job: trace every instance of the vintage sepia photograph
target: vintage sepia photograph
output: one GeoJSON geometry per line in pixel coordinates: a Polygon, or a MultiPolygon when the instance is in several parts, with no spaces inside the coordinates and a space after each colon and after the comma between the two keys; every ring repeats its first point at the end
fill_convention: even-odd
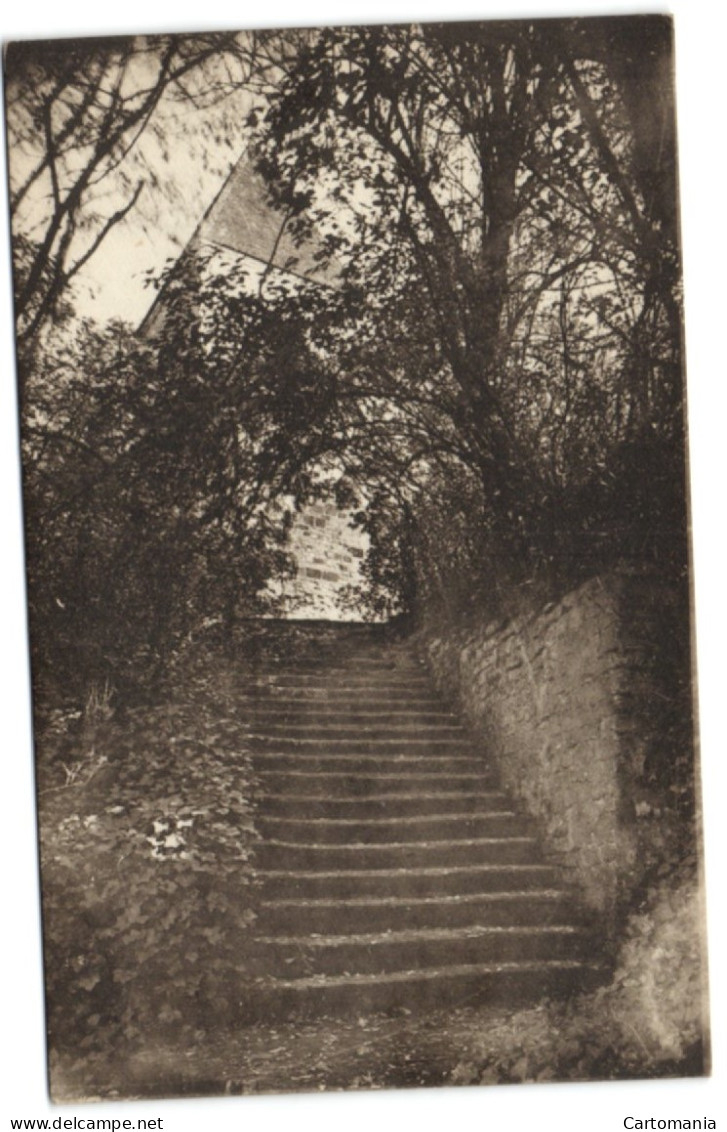
{"type": "Polygon", "coordinates": [[[459,1086],[700,1078],[711,1070],[695,669],[673,19],[661,14],[379,24],[16,40],[4,44],[4,80],[50,1098],[65,1103],[459,1086]]]}

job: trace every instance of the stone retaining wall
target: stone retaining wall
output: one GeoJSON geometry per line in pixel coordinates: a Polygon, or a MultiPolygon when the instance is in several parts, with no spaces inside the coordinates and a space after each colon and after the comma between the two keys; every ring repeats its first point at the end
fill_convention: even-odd
{"type": "Polygon", "coordinates": [[[654,813],[644,771],[658,744],[664,695],[660,686],[678,661],[674,655],[674,597],[648,577],[616,573],[593,579],[537,616],[453,631],[423,630],[420,639],[441,690],[457,701],[494,759],[504,784],[537,816],[558,856],[573,869],[587,903],[607,919],[638,885],[641,875],[639,820],[654,813]]]}

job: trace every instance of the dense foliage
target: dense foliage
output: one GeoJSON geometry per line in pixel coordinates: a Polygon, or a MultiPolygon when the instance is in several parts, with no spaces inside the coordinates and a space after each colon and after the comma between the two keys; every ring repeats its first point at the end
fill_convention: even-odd
{"type": "Polygon", "coordinates": [[[349,302],[351,331],[339,351],[342,412],[350,433],[349,474],[381,500],[387,494],[392,521],[374,546],[383,577],[393,549],[419,529],[421,568],[428,570],[425,546],[435,499],[446,526],[456,483],[473,503],[460,555],[475,541],[469,569],[511,584],[541,578],[561,586],[621,557],[662,562],[677,574],[685,569],[681,355],[669,26],[667,21],[627,19],[550,24],[513,23],[325,30],[308,38],[269,101],[259,132],[259,163],[276,201],[289,210],[302,237],[315,237],[340,272],[341,295],[349,302]]]}
{"type": "Polygon", "coordinates": [[[218,439],[224,423],[210,390],[194,384],[184,394],[172,367],[162,368],[157,355],[119,326],[105,332],[85,325],[72,346],[45,354],[44,369],[31,375],[25,388],[24,451],[29,588],[34,660],[40,680],[66,684],[66,692],[82,692],[91,682],[123,684],[160,668],[178,643],[220,611],[221,602],[244,607],[253,602],[278,549],[268,532],[250,525],[240,541],[216,494],[225,469],[193,463],[194,448],[203,440],[218,439]]]}

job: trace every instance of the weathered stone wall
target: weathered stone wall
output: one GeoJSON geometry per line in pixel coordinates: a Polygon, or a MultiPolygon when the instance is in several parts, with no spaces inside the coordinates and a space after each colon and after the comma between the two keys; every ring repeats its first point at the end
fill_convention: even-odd
{"type": "Polygon", "coordinates": [[[295,517],[288,541],[288,550],[293,557],[297,568],[295,576],[285,582],[282,589],[285,615],[297,618],[318,618],[330,620],[356,620],[356,613],[344,600],[348,587],[360,585],[362,579],[360,571],[368,546],[368,537],[361,531],[352,527],[349,513],[340,509],[333,501],[315,501],[306,505],[295,517]]]}
{"type": "Polygon", "coordinates": [[[589,906],[608,917],[638,884],[641,876],[640,818],[650,818],[655,810],[644,771],[659,742],[660,680],[670,664],[658,654],[661,648],[669,650],[663,624],[673,623],[669,595],[649,578],[616,573],[591,580],[536,616],[497,625],[482,625],[454,631],[422,630],[422,643],[441,689],[457,700],[475,729],[481,733],[507,787],[540,819],[551,844],[565,863],[571,865],[589,906]]]}

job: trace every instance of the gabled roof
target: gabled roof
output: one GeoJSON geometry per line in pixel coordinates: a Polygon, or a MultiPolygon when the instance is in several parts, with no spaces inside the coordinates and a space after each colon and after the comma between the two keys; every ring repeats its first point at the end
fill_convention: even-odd
{"type": "MultiPolygon", "coordinates": [[[[319,248],[315,243],[309,241],[299,246],[293,241],[285,215],[268,204],[265,182],[255,168],[247,150],[232,169],[222,187],[197,226],[185,250],[197,245],[223,248],[243,256],[248,256],[283,271],[328,287],[337,285],[335,269],[325,269],[314,258],[319,248]]],[[[138,329],[142,335],[150,333],[160,324],[164,291],[162,287],[138,329]]]]}
{"type": "Polygon", "coordinates": [[[246,154],[238,161],[208,213],[199,226],[198,237],[201,242],[210,242],[253,257],[281,269],[322,282],[331,282],[313,257],[318,249],[314,244],[307,243],[297,247],[290,233],[285,216],[267,203],[265,183],[246,154]]]}

